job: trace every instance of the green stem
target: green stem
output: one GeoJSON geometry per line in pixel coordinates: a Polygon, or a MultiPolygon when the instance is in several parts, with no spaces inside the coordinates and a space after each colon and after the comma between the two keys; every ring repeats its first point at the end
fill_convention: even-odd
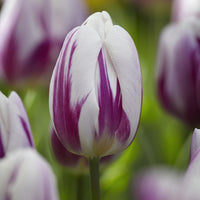
{"type": "Polygon", "coordinates": [[[93,159],[89,159],[89,162],[90,176],[91,191],[92,195],[92,200],[100,200],[100,192],[99,175],[99,158],[91,158],[93,159]]]}
{"type": "Polygon", "coordinates": [[[76,183],[74,184],[76,184],[75,188],[76,186],[75,193],[76,191],[75,196],[75,200],[80,200],[84,199],[83,186],[83,181],[84,177],[83,176],[79,174],[79,175],[76,176],[76,183]]]}

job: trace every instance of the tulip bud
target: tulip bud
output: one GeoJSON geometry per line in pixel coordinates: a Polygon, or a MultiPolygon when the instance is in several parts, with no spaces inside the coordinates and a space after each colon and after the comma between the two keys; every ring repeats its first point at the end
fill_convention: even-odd
{"type": "Polygon", "coordinates": [[[88,157],[100,157],[113,154],[123,150],[131,143],[135,136],[140,117],[142,97],[142,87],[140,66],[136,48],[129,34],[121,27],[113,24],[108,12],[105,12],[92,14],[81,26],[74,29],[67,35],[58,59],[51,79],[49,100],[51,117],[56,131],[60,140],[65,147],[70,151],[88,157]]]}
{"type": "Polygon", "coordinates": [[[0,199],[3,200],[58,200],[58,196],[57,191],[55,178],[53,172],[48,164],[36,151],[31,149],[25,150],[19,150],[15,152],[10,153],[4,158],[0,160],[0,199]]]}
{"type": "Polygon", "coordinates": [[[200,24],[198,19],[192,18],[181,22],[170,25],[165,28],[161,35],[159,43],[158,58],[158,72],[157,81],[158,95],[162,105],[168,112],[182,120],[188,124],[195,127],[196,125],[200,124],[200,97],[199,93],[200,85],[200,69],[199,71],[200,63],[200,45],[199,41],[200,35],[200,24]]]}
{"type": "Polygon", "coordinates": [[[7,152],[13,151],[20,148],[29,147],[34,147],[34,143],[33,141],[32,134],[27,114],[23,104],[21,100],[18,95],[14,92],[12,92],[8,98],[0,92],[0,158],[4,157],[7,152]]]}
{"type": "Polygon", "coordinates": [[[182,181],[182,176],[177,172],[171,169],[163,168],[153,168],[155,169],[151,169],[143,171],[137,176],[136,181],[134,181],[133,188],[133,192],[134,198],[132,199],[143,200],[177,200],[177,197],[179,190],[180,185],[182,181]]]}
{"type": "Polygon", "coordinates": [[[71,1],[67,0],[6,0],[3,5],[0,18],[0,31],[1,35],[0,46],[0,71],[3,77],[7,82],[21,85],[25,80],[34,81],[40,79],[48,80],[54,66],[66,34],[67,34],[69,30],[83,20],[82,14],[76,14],[80,13],[82,5],[81,0],[75,0],[71,1]],[[77,13],[73,11],[77,9],[77,13]]]}
{"type": "Polygon", "coordinates": [[[193,16],[200,17],[200,1],[198,0],[174,0],[172,8],[172,17],[173,21],[180,21],[189,17],[193,16]]]}

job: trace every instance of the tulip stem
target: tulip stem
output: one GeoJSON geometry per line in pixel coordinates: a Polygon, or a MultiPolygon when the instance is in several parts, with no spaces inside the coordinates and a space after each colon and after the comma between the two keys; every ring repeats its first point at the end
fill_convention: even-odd
{"type": "Polygon", "coordinates": [[[90,180],[91,190],[92,196],[92,200],[100,200],[100,192],[99,175],[99,158],[91,158],[93,159],[89,159],[89,163],[90,175],[90,180]]]}

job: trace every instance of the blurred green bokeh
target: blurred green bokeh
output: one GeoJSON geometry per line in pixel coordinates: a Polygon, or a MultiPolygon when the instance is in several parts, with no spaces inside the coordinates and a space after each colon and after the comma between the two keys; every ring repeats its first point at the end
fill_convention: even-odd
{"type": "MultiPolygon", "coordinates": [[[[131,146],[121,153],[115,161],[101,170],[101,178],[102,200],[108,200],[112,199],[119,200],[135,199],[132,196],[132,184],[134,177],[141,169],[161,165],[167,165],[182,170],[186,168],[189,158],[189,148],[192,130],[187,127],[176,119],[166,113],[159,104],[156,94],[156,84],[155,80],[156,72],[156,54],[158,41],[160,32],[165,25],[169,23],[170,19],[170,3],[162,5],[153,5],[150,7],[140,7],[136,6],[129,0],[124,1],[116,0],[87,0],[88,6],[91,13],[97,11],[105,10],[109,12],[113,20],[114,24],[118,24],[127,30],[132,37],[137,47],[141,65],[143,80],[143,104],[140,124],[137,135],[131,146]]],[[[51,165],[57,177],[60,195],[60,200],[70,200],[77,199],[90,200],[89,179],[88,174],[78,175],[71,170],[63,167],[58,164],[53,156],[50,144],[49,130],[51,125],[48,104],[48,87],[34,87],[30,89],[18,89],[17,91],[21,97],[27,110],[31,125],[37,150],[46,158],[51,165]],[[78,191],[81,191],[81,197],[77,196],[78,191]]],[[[1,83],[1,90],[7,95],[13,88],[1,83]]]]}

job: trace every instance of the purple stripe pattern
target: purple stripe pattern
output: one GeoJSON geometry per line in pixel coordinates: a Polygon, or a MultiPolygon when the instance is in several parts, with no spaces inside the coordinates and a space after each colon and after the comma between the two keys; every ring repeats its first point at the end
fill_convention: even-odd
{"type": "Polygon", "coordinates": [[[32,138],[32,134],[29,130],[28,125],[27,126],[25,119],[24,121],[23,117],[19,116],[22,126],[27,137],[30,147],[34,147],[34,144],[32,138]]]}
{"type": "Polygon", "coordinates": [[[200,124],[200,100],[199,96],[200,82],[200,44],[198,34],[196,30],[200,27],[197,23],[196,19],[192,20],[187,22],[187,21],[168,26],[163,32],[161,36],[160,43],[160,47],[158,53],[158,69],[159,71],[157,79],[157,83],[158,95],[161,103],[166,110],[173,115],[194,128],[200,124]],[[175,32],[177,36],[171,42],[171,34],[175,32]]]}
{"type": "Polygon", "coordinates": [[[54,125],[60,139],[65,146],[73,151],[78,152],[81,150],[78,129],[78,123],[82,106],[85,101],[87,97],[87,96],[83,99],[76,103],[74,106],[70,105],[71,83],[71,76],[70,72],[72,59],[76,46],[75,41],[72,45],[71,49],[69,49],[69,45],[71,41],[73,36],[76,32],[77,31],[74,31],[69,38],[68,43],[67,41],[66,47],[61,58],[58,62],[56,68],[56,75],[54,83],[53,106],[53,111],[54,115],[53,117],[54,121],[54,125]],[[70,51],[70,55],[68,63],[66,64],[67,66],[68,71],[66,77],[64,73],[65,71],[65,61],[66,55],[68,51],[70,51]]]}
{"type": "Polygon", "coordinates": [[[98,58],[99,67],[100,75],[100,83],[98,92],[99,114],[98,120],[99,122],[99,133],[100,134],[96,135],[96,139],[99,138],[104,134],[109,134],[110,139],[111,138],[116,136],[120,143],[125,143],[128,138],[130,134],[130,124],[125,112],[124,111],[122,107],[122,97],[118,78],[117,80],[117,84],[116,93],[115,99],[113,96],[108,75],[106,61],[103,55],[103,51],[101,48],[98,58]]]}
{"type": "Polygon", "coordinates": [[[141,75],[138,56],[136,49],[132,40],[128,33],[117,26],[112,25],[112,21],[108,13],[103,12],[101,13],[95,13],[91,16],[80,26],[72,30],[67,36],[65,40],[53,73],[50,86],[49,104],[51,117],[55,131],[59,140],[66,149],[71,152],[88,157],[97,156],[101,157],[114,154],[124,149],[130,144],[134,137],[139,122],[141,107],[141,75]],[[128,54],[127,58],[122,56],[119,63],[115,63],[119,58],[118,51],[112,49],[112,34],[117,38],[120,34],[125,37],[124,42],[131,41],[123,46],[125,50],[133,50],[134,53],[128,54]],[[107,50],[105,47],[103,37],[109,36],[109,31],[111,32],[108,43],[107,50]],[[102,34],[103,32],[108,30],[108,33],[102,34]],[[121,71],[124,66],[124,72],[121,71]],[[126,78],[128,79],[126,87],[126,78]]]}
{"type": "Polygon", "coordinates": [[[3,144],[2,137],[1,128],[0,130],[0,159],[4,157],[5,155],[4,147],[3,144]]]}

